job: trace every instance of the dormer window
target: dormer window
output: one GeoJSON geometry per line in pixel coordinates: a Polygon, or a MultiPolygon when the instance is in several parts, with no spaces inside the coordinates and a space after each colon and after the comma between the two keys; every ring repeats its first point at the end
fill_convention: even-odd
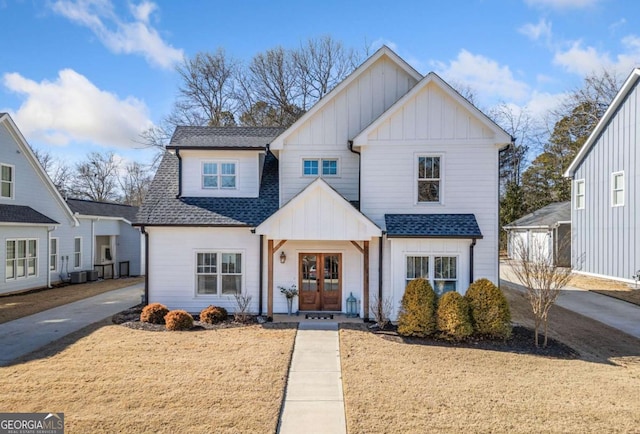
{"type": "Polygon", "coordinates": [[[202,166],[202,188],[207,189],[235,189],[237,185],[237,179],[236,162],[230,162],[213,161],[209,162],[204,162],[202,166]]]}

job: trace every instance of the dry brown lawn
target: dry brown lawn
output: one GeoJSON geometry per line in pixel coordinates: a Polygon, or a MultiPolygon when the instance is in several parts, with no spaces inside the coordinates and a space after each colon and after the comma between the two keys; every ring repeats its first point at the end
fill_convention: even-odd
{"type": "Polygon", "coordinates": [[[117,289],[143,282],[145,277],[111,279],[83,284],[71,285],[27,292],[10,295],[0,295],[0,324],[86,298],[117,289]]]}
{"type": "Polygon", "coordinates": [[[273,433],[276,427],[296,330],[285,325],[251,326],[215,330],[180,332],[151,332],[131,329],[102,322],[62,339],[12,366],[0,368],[0,408],[6,412],[65,412],[65,433],[273,433]]]}
{"type": "MultiPolygon", "coordinates": [[[[363,330],[342,329],[340,333],[344,391],[348,429],[349,433],[505,432],[513,433],[550,432],[640,432],[640,340],[559,307],[554,307],[551,314],[551,335],[570,345],[582,355],[577,359],[556,359],[539,356],[459,347],[412,345],[390,340],[363,330]]],[[[515,322],[526,325],[531,322],[527,303],[522,294],[505,289],[515,322]]]]}
{"type": "Polygon", "coordinates": [[[577,274],[573,274],[571,281],[568,285],[589,290],[616,298],[638,305],[640,305],[640,289],[636,289],[632,284],[632,288],[627,284],[622,282],[577,274]]]}

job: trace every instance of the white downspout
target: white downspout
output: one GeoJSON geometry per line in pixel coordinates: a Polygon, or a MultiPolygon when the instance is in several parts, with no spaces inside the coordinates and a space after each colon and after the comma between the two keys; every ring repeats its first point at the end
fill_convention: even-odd
{"type": "Polygon", "coordinates": [[[90,257],[91,261],[90,268],[92,270],[94,270],[94,264],[96,264],[96,260],[95,241],[95,219],[91,219],[91,252],[90,257]]]}
{"type": "MultiPolygon", "coordinates": [[[[57,228],[54,226],[47,228],[47,246],[46,251],[47,249],[46,260],[47,288],[52,288],[51,281],[51,272],[50,268],[51,252],[51,232],[57,228]]],[[[57,246],[58,251],[59,253],[59,246],[57,246]]],[[[56,259],[56,267],[57,265],[57,257],[56,259]]]]}

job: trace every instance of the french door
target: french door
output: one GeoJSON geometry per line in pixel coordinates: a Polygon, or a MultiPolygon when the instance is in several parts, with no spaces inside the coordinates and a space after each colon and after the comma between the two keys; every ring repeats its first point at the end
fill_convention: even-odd
{"type": "Polygon", "coordinates": [[[342,255],[339,253],[299,253],[299,309],[302,311],[341,311],[342,289],[341,281],[342,273],[342,255]]]}

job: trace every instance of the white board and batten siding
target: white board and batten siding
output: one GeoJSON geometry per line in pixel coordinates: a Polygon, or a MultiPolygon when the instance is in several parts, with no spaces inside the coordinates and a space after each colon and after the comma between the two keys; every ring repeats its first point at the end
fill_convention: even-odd
{"type": "Polygon", "coordinates": [[[279,153],[280,165],[280,200],[283,205],[315,179],[302,176],[302,159],[307,158],[337,158],[339,162],[339,175],[324,177],[329,184],[349,200],[358,200],[358,156],[348,150],[348,141],[361,131],[415,85],[417,80],[394,62],[383,55],[334,96],[323,104],[320,109],[285,137],[283,151],[279,153]]]}
{"type": "Polygon", "coordinates": [[[196,264],[198,252],[242,253],[242,282],[243,294],[252,296],[252,300],[249,311],[254,313],[258,311],[259,283],[259,237],[251,233],[250,228],[239,228],[183,227],[178,230],[173,227],[147,227],[146,229],[150,235],[149,260],[154,267],[148,278],[150,303],[159,302],[171,309],[183,309],[193,313],[198,313],[204,308],[210,305],[222,306],[230,312],[235,310],[236,303],[233,295],[198,295],[196,289],[196,264]]]}
{"type": "Polygon", "coordinates": [[[572,201],[572,266],[576,271],[633,282],[632,277],[640,267],[640,91],[637,81],[634,86],[628,93],[575,172],[572,180],[584,180],[585,194],[584,199],[585,205],[583,209],[576,209],[575,192],[572,201]],[[612,175],[615,171],[624,173],[624,206],[612,206],[612,175]]]}
{"type": "Polygon", "coordinates": [[[186,197],[258,197],[259,193],[260,169],[260,151],[206,150],[181,150],[180,154],[182,159],[182,195],[186,197]],[[219,189],[203,188],[202,167],[205,162],[236,162],[236,189],[219,189]]]}

